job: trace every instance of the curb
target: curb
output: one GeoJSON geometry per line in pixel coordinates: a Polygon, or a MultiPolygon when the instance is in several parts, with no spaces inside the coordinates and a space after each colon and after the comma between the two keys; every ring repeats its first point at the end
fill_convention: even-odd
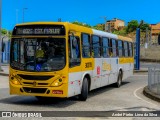
{"type": "Polygon", "coordinates": [[[0,73],[1,76],[9,76],[9,74],[5,73],[0,73]]]}
{"type": "Polygon", "coordinates": [[[144,95],[149,98],[158,102],[160,102],[160,95],[158,95],[154,93],[152,93],[149,89],[147,85],[145,88],[144,86],[143,93],[144,95]]]}
{"type": "Polygon", "coordinates": [[[149,59],[141,58],[140,61],[143,62],[156,62],[154,63],[160,62],[160,60],[158,59],[149,59]]]}
{"type": "Polygon", "coordinates": [[[143,72],[148,72],[148,70],[134,70],[134,73],[143,72]]]}

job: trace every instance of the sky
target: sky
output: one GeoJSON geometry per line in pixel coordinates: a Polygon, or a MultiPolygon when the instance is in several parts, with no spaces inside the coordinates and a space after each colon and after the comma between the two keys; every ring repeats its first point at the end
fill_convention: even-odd
{"type": "Polygon", "coordinates": [[[70,22],[77,21],[92,25],[95,25],[100,23],[104,23],[104,16],[109,20],[113,19],[114,18],[118,18],[124,20],[126,24],[130,21],[133,20],[139,20],[137,21],[143,20],[147,23],[151,24],[155,24],[160,22],[160,0],[2,0],[2,28],[9,29],[7,30],[12,30],[15,24],[23,22],[23,8],[28,8],[24,10],[24,22],[47,21],[57,21],[59,17],[60,18],[65,22],[70,22]]]}

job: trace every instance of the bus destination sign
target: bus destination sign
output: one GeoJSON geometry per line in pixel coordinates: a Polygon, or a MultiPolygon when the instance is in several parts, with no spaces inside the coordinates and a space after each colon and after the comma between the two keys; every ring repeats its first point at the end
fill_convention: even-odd
{"type": "Polygon", "coordinates": [[[65,30],[64,26],[60,25],[54,25],[50,26],[46,25],[48,26],[44,25],[40,26],[41,25],[34,25],[36,26],[32,25],[33,26],[28,25],[26,26],[19,26],[15,27],[13,31],[13,35],[65,35],[65,30]]]}

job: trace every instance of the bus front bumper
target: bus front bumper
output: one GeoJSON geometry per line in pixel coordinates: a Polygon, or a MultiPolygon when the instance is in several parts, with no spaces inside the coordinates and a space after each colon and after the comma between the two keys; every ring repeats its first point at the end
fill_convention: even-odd
{"type": "Polygon", "coordinates": [[[17,85],[13,84],[10,80],[10,94],[12,95],[16,94],[17,95],[32,96],[37,96],[52,97],[57,97],[64,98],[68,96],[68,85],[67,83],[57,87],[39,87],[27,86],[17,85]]]}

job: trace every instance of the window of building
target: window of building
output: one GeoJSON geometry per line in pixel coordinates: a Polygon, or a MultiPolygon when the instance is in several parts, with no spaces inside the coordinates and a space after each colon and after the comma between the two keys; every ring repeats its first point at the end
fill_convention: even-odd
{"type": "Polygon", "coordinates": [[[95,58],[99,58],[101,55],[101,51],[100,46],[101,48],[100,41],[100,37],[98,36],[93,35],[92,38],[93,54],[94,59],[95,58]]]}
{"type": "Polygon", "coordinates": [[[103,49],[102,47],[103,51],[102,49],[103,53],[103,57],[106,57],[104,58],[109,57],[109,39],[107,38],[102,38],[102,45],[103,49]]]}
{"type": "Polygon", "coordinates": [[[90,35],[86,34],[83,33],[82,36],[82,56],[85,58],[90,58],[91,56],[91,50],[90,39],[90,35]]]}

